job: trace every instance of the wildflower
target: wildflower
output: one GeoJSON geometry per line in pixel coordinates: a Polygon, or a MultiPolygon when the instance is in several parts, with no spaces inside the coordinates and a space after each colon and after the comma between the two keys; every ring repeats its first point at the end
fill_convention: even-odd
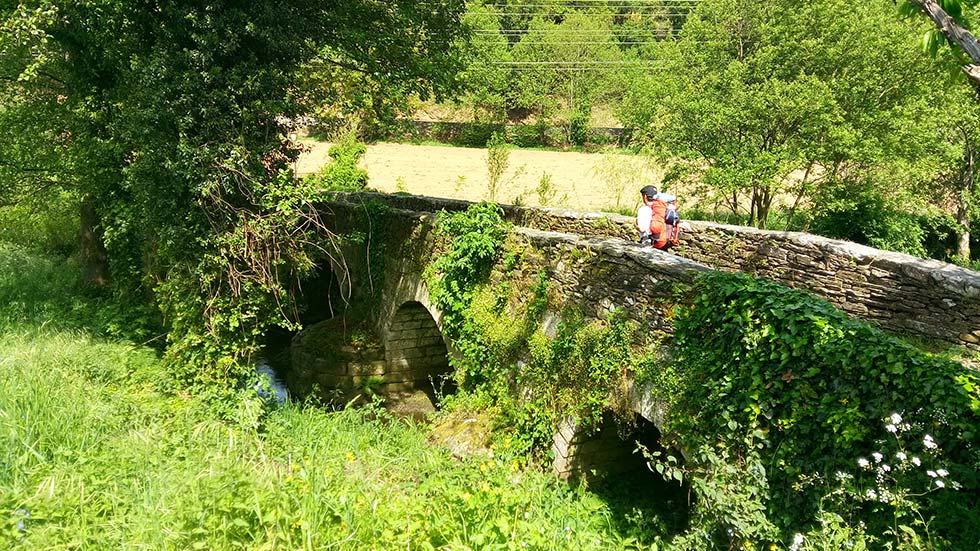
{"type": "Polygon", "coordinates": [[[921,461],[917,456],[913,456],[911,462],[916,466],[921,466],[921,461]]]}
{"type": "Polygon", "coordinates": [[[907,455],[903,452],[899,451],[895,455],[896,458],[901,461],[905,461],[907,459],[907,455]]]}
{"type": "Polygon", "coordinates": [[[923,440],[923,444],[926,448],[930,449],[934,449],[938,447],[931,436],[931,435],[926,434],[923,440]]]}
{"type": "Polygon", "coordinates": [[[892,469],[891,468],[888,464],[883,464],[880,466],[880,470],[883,472],[888,472],[892,469]]]}
{"type": "Polygon", "coordinates": [[[936,478],[938,475],[936,471],[931,470],[927,470],[927,475],[932,478],[936,478]]]}
{"type": "Polygon", "coordinates": [[[863,468],[864,468],[868,467],[870,463],[867,459],[863,458],[859,458],[858,461],[858,465],[863,468]]]}
{"type": "Polygon", "coordinates": [[[902,417],[897,413],[892,413],[890,417],[891,423],[895,425],[899,425],[902,421],[902,417]]]}
{"type": "Polygon", "coordinates": [[[948,476],[949,472],[944,469],[940,469],[936,471],[939,477],[944,477],[948,476]]]}
{"type": "Polygon", "coordinates": [[[896,425],[892,424],[889,424],[885,427],[888,432],[893,433],[897,433],[898,429],[896,425]]]}
{"type": "Polygon", "coordinates": [[[943,480],[937,480],[936,479],[935,484],[938,488],[942,488],[946,485],[945,484],[943,480]]]}
{"type": "Polygon", "coordinates": [[[873,500],[877,498],[877,493],[872,489],[868,489],[866,493],[866,495],[868,499],[873,500]]]}
{"type": "Polygon", "coordinates": [[[883,458],[883,456],[881,453],[877,452],[876,452],[872,454],[872,455],[875,460],[875,462],[881,462],[883,458]]]}
{"type": "Polygon", "coordinates": [[[797,551],[801,547],[804,542],[804,537],[802,533],[795,534],[792,542],[789,547],[790,551],[797,551]]]}

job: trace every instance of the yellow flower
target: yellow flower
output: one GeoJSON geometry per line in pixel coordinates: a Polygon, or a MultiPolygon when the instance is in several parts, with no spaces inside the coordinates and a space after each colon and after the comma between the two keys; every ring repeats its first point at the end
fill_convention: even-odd
{"type": "Polygon", "coordinates": [[[345,456],[348,462],[353,462],[355,458],[354,454],[349,452],[345,456]]]}

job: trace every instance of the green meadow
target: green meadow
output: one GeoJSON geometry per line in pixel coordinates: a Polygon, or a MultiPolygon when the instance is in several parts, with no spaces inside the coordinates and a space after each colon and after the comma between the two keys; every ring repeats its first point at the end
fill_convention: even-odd
{"type": "Polygon", "coordinates": [[[558,483],[553,476],[499,450],[494,457],[457,458],[428,440],[426,426],[393,418],[376,406],[330,412],[310,404],[292,403],[280,408],[268,406],[253,392],[240,392],[222,406],[179,390],[157,350],[116,336],[121,308],[79,286],[74,264],[61,258],[43,256],[14,246],[0,245],[0,548],[13,550],[178,549],[617,549],[656,546],[656,521],[581,488],[558,483]]]}

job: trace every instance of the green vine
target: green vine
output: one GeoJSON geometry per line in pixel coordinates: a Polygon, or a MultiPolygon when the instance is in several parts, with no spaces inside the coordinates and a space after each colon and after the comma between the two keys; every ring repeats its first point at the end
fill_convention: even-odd
{"type": "Polygon", "coordinates": [[[710,536],[718,549],[745,542],[771,541],[776,531],[758,529],[772,523],[787,541],[829,512],[861,528],[864,540],[875,547],[911,549],[942,542],[954,549],[975,549],[980,528],[978,473],[980,450],[977,374],[954,362],[930,356],[864,322],[853,319],[812,295],[741,275],[716,273],[702,277],[690,304],[676,319],[677,360],[668,374],[666,432],[694,457],[686,476],[702,494],[694,528],[710,536]],[[941,464],[948,477],[940,480],[922,464],[941,464]],[[727,470],[733,467],[757,473],[758,477],[732,477],[727,470]],[[955,483],[957,492],[944,491],[955,483]]]}
{"type": "Polygon", "coordinates": [[[554,338],[544,334],[541,329],[544,313],[558,309],[552,300],[549,270],[518,242],[506,242],[507,231],[497,207],[481,203],[464,213],[441,214],[438,234],[452,239],[445,252],[433,261],[425,272],[431,296],[443,313],[445,332],[462,356],[452,360],[461,388],[491,405],[499,430],[506,433],[513,452],[541,456],[548,448],[561,418],[571,416],[590,426],[597,426],[603,412],[609,409],[609,396],[640,359],[632,347],[637,327],[619,311],[602,320],[586,320],[574,308],[563,308],[554,338]]]}

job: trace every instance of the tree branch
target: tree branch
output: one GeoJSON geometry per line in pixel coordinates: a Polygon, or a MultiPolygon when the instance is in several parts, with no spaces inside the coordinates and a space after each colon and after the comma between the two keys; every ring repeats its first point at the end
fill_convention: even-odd
{"type": "Polygon", "coordinates": [[[980,86],[980,41],[968,30],[959,24],[934,0],[907,0],[913,5],[922,10],[929,17],[948,40],[957,46],[973,60],[974,64],[964,66],[963,70],[975,85],[980,86]]]}

